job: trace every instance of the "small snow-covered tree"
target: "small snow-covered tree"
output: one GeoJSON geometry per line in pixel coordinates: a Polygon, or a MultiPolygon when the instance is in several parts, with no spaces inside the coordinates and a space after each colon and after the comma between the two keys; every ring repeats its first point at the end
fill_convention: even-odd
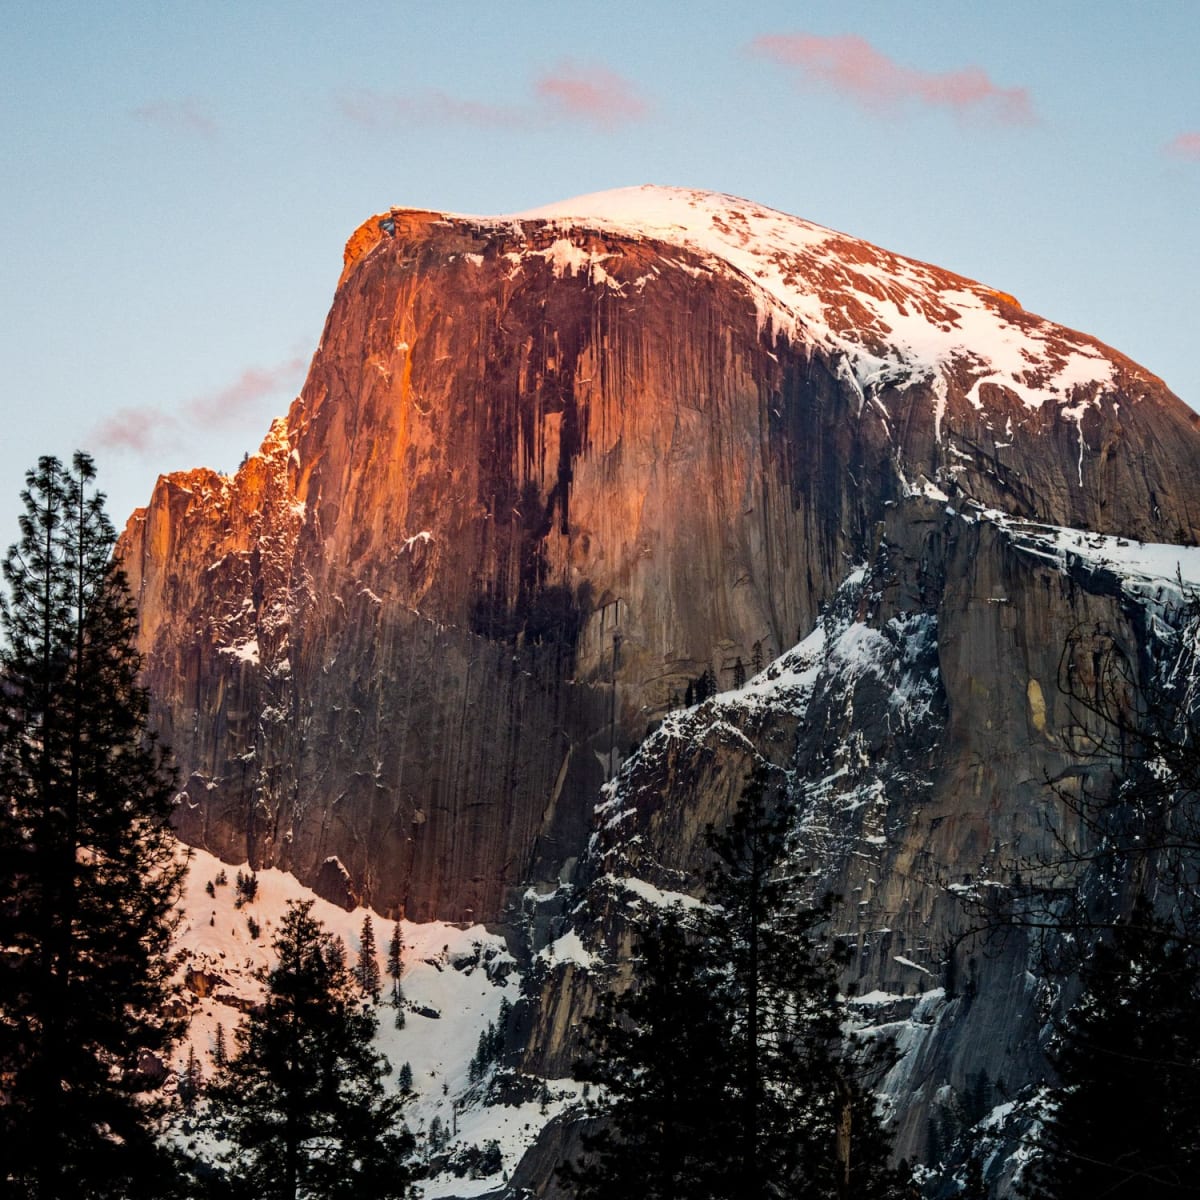
{"type": "Polygon", "coordinates": [[[406,1061],[401,1066],[397,1075],[397,1089],[402,1095],[407,1097],[413,1090],[413,1074],[411,1064],[406,1061]]]}
{"type": "Polygon", "coordinates": [[[373,925],[370,915],[365,914],[360,935],[360,945],[355,975],[363,992],[377,1002],[379,998],[381,989],[380,973],[373,925]]]}

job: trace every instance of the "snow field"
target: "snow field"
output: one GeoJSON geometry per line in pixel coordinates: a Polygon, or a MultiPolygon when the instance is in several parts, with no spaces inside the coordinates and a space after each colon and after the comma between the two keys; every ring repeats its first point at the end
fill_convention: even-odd
{"type": "MultiPolygon", "coordinates": [[[[379,1024],[375,1047],[392,1063],[391,1085],[402,1063],[412,1066],[414,1096],[405,1113],[414,1132],[427,1131],[436,1116],[451,1134],[447,1150],[498,1141],[507,1175],[547,1122],[578,1099],[580,1086],[571,1080],[546,1080],[548,1097],[515,1106],[484,1106],[480,1088],[471,1084],[468,1071],[482,1031],[498,1019],[502,1000],[517,1003],[520,979],[502,938],[480,926],[463,927],[445,922],[402,923],[404,972],[401,981],[406,1003],[406,1028],[396,1030],[385,959],[395,922],[371,912],[384,996],[376,1011],[379,1024]]],[[[171,1066],[181,1073],[191,1045],[207,1078],[212,1075],[218,1024],[223,1026],[228,1054],[236,1052],[234,1032],[246,1008],[260,1000],[264,989],[259,975],[273,966],[272,941],[289,901],[314,901],[313,914],[346,945],[348,965],[356,963],[365,909],[345,910],[318,897],[285,872],[273,869],[257,872],[257,897],[238,908],[235,882],[238,871],[249,874],[248,864],[229,865],[200,850],[191,850],[176,940],[179,976],[208,981],[194,985],[209,993],[195,998],[186,1035],[176,1048],[171,1066]],[[229,882],[205,889],[223,871],[229,882]],[[252,937],[251,920],[259,925],[259,937],[252,937]]],[[[500,1176],[476,1180],[445,1174],[422,1181],[425,1197],[469,1197],[497,1188],[500,1176]]],[[[562,958],[571,956],[565,941],[562,958]]]]}

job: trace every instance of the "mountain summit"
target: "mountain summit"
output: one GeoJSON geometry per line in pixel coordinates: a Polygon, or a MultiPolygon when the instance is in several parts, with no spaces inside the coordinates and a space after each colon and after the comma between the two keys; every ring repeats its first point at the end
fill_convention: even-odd
{"type": "MultiPolygon", "coordinates": [[[[677,247],[703,259],[705,270],[739,279],[755,299],[762,326],[846,359],[858,384],[865,389],[922,377],[930,381],[962,372],[974,376],[968,395],[979,405],[985,385],[1003,387],[1033,410],[1048,402],[1089,404],[1127,362],[1096,341],[1024,312],[1013,296],[798,218],[729,195],[646,185],[583,196],[502,218],[449,217],[494,230],[541,221],[565,234],[549,251],[559,272],[589,274],[621,291],[626,285],[610,278],[602,265],[606,256],[588,253],[570,239],[570,230],[584,228],[626,239],[642,239],[677,247]]],[[[363,228],[379,230],[406,210],[397,210],[369,221],[363,228]]],[[[356,255],[371,241],[369,234],[356,245],[356,255]]],[[[646,284],[642,278],[631,283],[636,290],[646,284]]]]}

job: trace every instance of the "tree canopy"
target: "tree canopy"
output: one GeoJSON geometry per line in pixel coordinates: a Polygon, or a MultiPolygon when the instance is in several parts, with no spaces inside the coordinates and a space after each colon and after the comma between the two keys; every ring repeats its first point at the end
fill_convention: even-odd
{"type": "Polygon", "coordinates": [[[769,800],[766,774],[759,770],[750,779],[728,829],[709,835],[715,861],[707,881],[707,905],[659,912],[639,933],[634,987],[605,1001],[589,1025],[587,1052],[578,1067],[578,1076],[601,1089],[589,1108],[599,1127],[584,1137],[585,1156],[560,1173],[577,1197],[598,1200],[625,1196],[710,1198],[799,1196],[882,1200],[903,1194],[904,1173],[888,1166],[890,1148],[843,1032],[835,959],[819,950],[817,932],[829,916],[828,906],[797,904],[780,872],[787,813],[769,800]]]}
{"type": "Polygon", "coordinates": [[[1022,1192],[1032,1200],[1088,1200],[1101,1195],[1115,1200],[1200,1195],[1200,1023],[1200,971],[1190,950],[1167,922],[1155,916],[1147,901],[1139,901],[1128,920],[1097,945],[1082,973],[1082,992],[1064,1022],[1051,1056],[1060,1084],[1052,1092],[1036,1155],[1022,1192]]]}
{"type": "Polygon", "coordinates": [[[115,538],[89,456],[77,453],[69,470],[53,456],[40,458],[21,495],[20,538],[3,559],[7,593],[0,597],[0,981],[0,1137],[6,1194],[41,1198],[162,1194],[161,1161],[152,1134],[154,1107],[146,1097],[161,1077],[161,1055],[177,1032],[165,1017],[172,913],[185,867],[168,828],[175,787],[164,752],[147,733],[148,697],[137,681],[136,614],[119,564],[111,557],[115,538]]]}
{"type": "Polygon", "coordinates": [[[221,1160],[231,1195],[286,1200],[398,1200],[409,1195],[411,1137],[401,1117],[402,1098],[385,1090],[386,1061],[371,1047],[377,1021],[337,941],[312,914],[313,902],[291,903],[273,943],[278,963],[268,974],[266,1001],[237,1029],[237,1052],[209,1093],[210,1119],[227,1146],[221,1160]]]}

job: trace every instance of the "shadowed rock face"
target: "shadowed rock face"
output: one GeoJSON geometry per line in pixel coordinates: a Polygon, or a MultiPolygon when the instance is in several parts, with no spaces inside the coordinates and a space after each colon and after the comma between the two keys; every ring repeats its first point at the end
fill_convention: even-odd
{"type": "MultiPolygon", "coordinates": [[[[901,1053],[896,1067],[882,1081],[899,1155],[920,1162],[944,1162],[954,1143],[999,1136],[998,1126],[972,1133],[972,1126],[1048,1072],[1041,1048],[1054,990],[1041,987],[1037,949],[1017,930],[994,942],[970,932],[988,899],[1011,885],[1015,861],[1059,858],[1064,844],[1083,846],[1083,832],[1046,780],[1062,789],[1101,764],[1086,751],[1100,730],[1066,701],[1058,686],[1067,663],[1082,681],[1092,668],[1086,651],[1063,654],[1078,629],[1107,631],[1135,661],[1145,644],[1142,606],[1111,571],[1050,554],[1046,532],[913,496],[888,509],[860,566],[850,574],[811,635],[749,685],[669,718],[627,763],[597,814],[597,832],[568,901],[594,966],[584,974],[571,962],[542,978],[525,1057],[531,1071],[553,1077],[569,1069],[574,1047],[565,1030],[593,1008],[598,991],[622,987],[646,888],[699,895],[707,854],[705,830],[728,820],[754,762],[771,763],[774,792],[795,812],[786,872],[811,896],[839,896],[832,929],[853,951],[842,980],[864,1024],[889,1027],[901,1053]]],[[[1080,885],[1087,872],[1026,871],[1025,886],[1050,891],[1080,885]]]]}
{"type": "MultiPolygon", "coordinates": [[[[885,272],[921,272],[921,305],[946,329],[955,319],[943,296],[971,295],[1016,340],[1037,334],[1028,387],[1073,355],[1103,365],[1102,380],[1064,388],[1036,408],[1001,381],[982,346],[906,372],[902,355],[871,374],[846,346],[854,323],[821,338],[767,310],[756,279],[687,240],[587,219],[480,220],[398,210],[367,223],[347,245],[347,265],[302,395],[234,478],[200,470],[161,478],[148,507],[132,516],[120,547],[142,614],[142,644],[159,727],[183,770],[182,836],[228,858],[287,868],[331,897],[417,918],[500,920],[516,886],[558,878],[583,850],[599,783],[707,665],[726,687],[737,659],[770,658],[806,634],[892,505],[916,488],[969,497],[1016,514],[1161,541],[1200,533],[1194,418],[1155,378],[1098,344],[1025,313],[1008,298],[836,234],[819,266],[787,259],[797,297],[811,290],[828,312],[859,313],[871,359],[887,353],[878,296],[913,310],[913,290],[892,296],[885,272]]],[[[737,202],[698,196],[726,227],[737,202]]],[[[992,667],[975,653],[968,669],[985,675],[992,667]]]]}

